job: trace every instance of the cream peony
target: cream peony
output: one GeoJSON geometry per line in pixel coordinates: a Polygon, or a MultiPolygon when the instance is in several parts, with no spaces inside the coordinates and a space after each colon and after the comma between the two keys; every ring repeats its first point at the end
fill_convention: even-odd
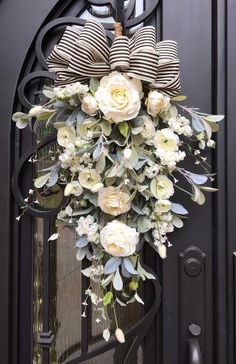
{"type": "Polygon", "coordinates": [[[75,142],[75,132],[74,128],[66,127],[68,126],[58,127],[57,137],[57,141],[60,146],[66,147],[70,144],[74,144],[75,142]]]}
{"type": "Polygon", "coordinates": [[[87,114],[91,116],[95,116],[98,112],[98,104],[95,98],[91,95],[86,95],[82,100],[81,105],[81,109],[87,114]]]}
{"type": "Polygon", "coordinates": [[[147,100],[147,111],[151,116],[155,117],[162,111],[167,108],[170,104],[170,99],[169,97],[164,95],[156,90],[149,92],[147,100]]]}
{"type": "Polygon", "coordinates": [[[130,196],[128,193],[123,192],[118,188],[116,188],[111,186],[109,187],[103,188],[99,190],[98,195],[98,205],[100,206],[101,210],[108,214],[115,216],[117,216],[126,212],[130,210],[131,205],[129,200],[130,196]]]}
{"type": "Polygon", "coordinates": [[[101,182],[101,178],[99,174],[98,175],[95,169],[85,169],[79,173],[79,181],[82,187],[91,190],[96,184],[101,182]]]}
{"type": "Polygon", "coordinates": [[[165,129],[158,130],[155,135],[153,141],[156,148],[166,152],[173,152],[178,150],[179,139],[178,135],[174,133],[171,129],[167,128],[163,128],[165,129]]]}
{"type": "Polygon", "coordinates": [[[106,252],[113,256],[124,257],[132,255],[135,251],[137,245],[139,241],[139,234],[136,230],[117,220],[112,220],[114,221],[108,223],[101,231],[100,236],[101,243],[106,252]]]}
{"type": "Polygon", "coordinates": [[[71,194],[76,195],[74,196],[78,196],[82,194],[83,190],[83,189],[78,181],[73,181],[69,183],[68,183],[65,188],[64,193],[65,196],[69,196],[71,194]]]}
{"type": "Polygon", "coordinates": [[[141,105],[141,101],[140,101],[143,96],[142,89],[142,85],[141,81],[137,79],[133,79],[116,71],[115,71],[104,77],[100,80],[100,85],[95,95],[97,101],[100,109],[104,113],[104,118],[110,122],[118,123],[123,121],[132,119],[138,115],[141,105]]]}
{"type": "Polygon", "coordinates": [[[150,187],[151,191],[156,198],[159,199],[167,199],[173,195],[174,193],[174,189],[172,181],[166,176],[164,175],[159,175],[151,181],[150,187]]]}

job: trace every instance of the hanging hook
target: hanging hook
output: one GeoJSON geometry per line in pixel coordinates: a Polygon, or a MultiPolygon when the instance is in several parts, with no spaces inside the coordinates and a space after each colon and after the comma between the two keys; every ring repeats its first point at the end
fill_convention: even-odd
{"type": "MultiPolygon", "coordinates": [[[[120,34],[116,34],[116,36],[123,35],[125,34],[125,15],[124,0],[116,0],[116,25],[117,23],[119,24],[120,22],[120,26],[117,27],[120,28],[120,34]]],[[[115,30],[117,29],[115,26],[115,30]]]]}

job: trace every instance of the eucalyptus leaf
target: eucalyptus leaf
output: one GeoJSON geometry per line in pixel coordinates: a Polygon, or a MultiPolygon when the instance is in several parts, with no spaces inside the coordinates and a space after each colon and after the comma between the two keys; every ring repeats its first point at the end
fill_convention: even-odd
{"type": "MultiPolygon", "coordinates": [[[[79,261],[81,261],[85,258],[86,252],[86,248],[79,248],[77,251],[76,255],[76,259],[79,261]]],[[[85,276],[89,277],[91,273],[91,267],[86,269],[88,269],[87,271],[85,268],[84,272],[82,271],[81,271],[85,276]]]]}
{"type": "Polygon", "coordinates": [[[116,271],[119,266],[121,263],[121,258],[117,257],[113,257],[109,259],[105,265],[104,269],[104,273],[106,274],[110,274],[116,271]]]}
{"type": "Polygon", "coordinates": [[[99,86],[99,82],[98,78],[92,77],[91,76],[90,81],[89,87],[91,92],[94,93],[96,92],[99,86]]]}
{"type": "Polygon", "coordinates": [[[103,337],[106,342],[108,342],[110,338],[110,333],[109,329],[105,329],[104,331],[103,329],[103,337]]]}
{"type": "Polygon", "coordinates": [[[205,130],[205,129],[200,117],[196,114],[193,114],[192,117],[192,125],[194,129],[198,132],[201,132],[205,130]]]}
{"type": "Polygon", "coordinates": [[[101,153],[97,161],[96,166],[96,171],[99,175],[100,174],[104,171],[106,164],[106,158],[104,153],[101,153]]]}
{"type": "Polygon", "coordinates": [[[224,119],[224,115],[207,115],[209,116],[204,116],[204,119],[210,122],[219,122],[223,120],[224,119]]]}
{"type": "Polygon", "coordinates": [[[134,297],[138,303],[142,303],[140,304],[144,305],[144,302],[137,293],[137,291],[134,296],[134,297]]]}
{"type": "Polygon", "coordinates": [[[174,226],[178,228],[182,228],[183,226],[183,222],[177,215],[173,215],[172,222],[174,226]]]}
{"type": "Polygon", "coordinates": [[[109,136],[111,134],[112,128],[111,123],[108,121],[104,119],[103,121],[102,119],[101,126],[102,132],[107,136],[109,136]]]}
{"type": "Polygon", "coordinates": [[[119,267],[116,271],[115,275],[113,279],[113,287],[116,289],[114,290],[121,291],[123,288],[123,282],[119,271],[119,267]]]}
{"type": "MultiPolygon", "coordinates": [[[[90,276],[92,272],[92,267],[91,266],[82,270],[81,271],[82,274],[87,277],[91,277],[90,276]]],[[[83,248],[84,252],[86,249],[83,248]]]]}
{"type": "Polygon", "coordinates": [[[122,260],[121,272],[122,270],[122,275],[127,278],[130,278],[131,276],[131,275],[127,270],[124,265],[124,263],[122,260]]]}
{"type": "Polygon", "coordinates": [[[131,208],[139,215],[145,215],[145,213],[139,208],[137,206],[133,204],[131,204],[131,208]]]}
{"type": "Polygon", "coordinates": [[[179,96],[172,97],[171,101],[180,102],[178,101],[183,101],[187,99],[187,96],[183,95],[179,95],[179,96]]]}
{"type": "Polygon", "coordinates": [[[152,227],[150,220],[146,217],[140,217],[138,220],[138,230],[140,233],[144,233],[150,230],[152,227]]]}
{"type": "Polygon", "coordinates": [[[118,124],[118,128],[121,134],[126,138],[127,138],[129,130],[129,126],[127,122],[125,121],[122,122],[118,124]]]}
{"type": "Polygon", "coordinates": [[[196,174],[191,172],[187,172],[187,173],[190,178],[195,184],[200,185],[206,183],[208,179],[208,177],[204,175],[196,174]]]}
{"type": "Polygon", "coordinates": [[[171,206],[171,211],[172,211],[177,214],[184,215],[188,214],[188,212],[182,205],[178,203],[173,203],[172,201],[171,206]]]}
{"type": "Polygon", "coordinates": [[[134,269],[134,267],[129,258],[126,257],[123,259],[124,265],[126,269],[130,274],[135,275],[139,273],[134,269]]]}
{"type": "Polygon", "coordinates": [[[86,246],[87,246],[88,242],[87,237],[85,236],[83,236],[79,238],[76,242],[76,247],[78,248],[82,248],[86,246]]]}
{"type": "Polygon", "coordinates": [[[117,297],[116,296],[116,301],[119,305],[123,307],[128,306],[123,302],[117,297]]]}
{"type": "Polygon", "coordinates": [[[47,182],[51,176],[52,174],[52,172],[50,172],[46,174],[35,179],[34,184],[34,185],[36,188],[40,188],[44,186],[47,182]]]}
{"type": "Polygon", "coordinates": [[[113,293],[110,291],[108,291],[103,298],[103,302],[104,306],[106,306],[110,304],[113,298],[113,293]]]}
{"type": "Polygon", "coordinates": [[[220,191],[218,190],[220,189],[211,187],[205,186],[201,186],[201,190],[208,192],[215,192],[220,191]]]}
{"type": "Polygon", "coordinates": [[[97,160],[99,156],[100,156],[102,152],[102,148],[101,144],[98,144],[94,151],[93,152],[93,159],[97,160]]]}

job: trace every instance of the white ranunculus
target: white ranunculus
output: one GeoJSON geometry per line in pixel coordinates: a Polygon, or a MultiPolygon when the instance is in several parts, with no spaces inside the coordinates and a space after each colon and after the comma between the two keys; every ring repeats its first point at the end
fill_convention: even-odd
{"type": "Polygon", "coordinates": [[[140,80],[131,78],[116,71],[115,71],[104,77],[100,80],[100,85],[95,95],[97,101],[100,109],[103,113],[105,119],[112,123],[118,123],[123,121],[132,119],[138,115],[141,105],[141,101],[140,101],[143,96],[142,89],[142,84],[140,80]]]}
{"type": "Polygon", "coordinates": [[[150,187],[151,191],[156,198],[159,199],[167,199],[171,197],[174,193],[174,189],[172,181],[166,176],[164,175],[158,175],[158,176],[154,178],[151,182],[150,187]]]}
{"type": "Polygon", "coordinates": [[[160,213],[164,213],[168,212],[171,208],[171,202],[169,200],[165,200],[165,199],[163,200],[158,200],[155,204],[155,212],[160,213]]]}
{"type": "Polygon", "coordinates": [[[154,124],[152,120],[149,116],[145,115],[146,116],[143,116],[144,123],[143,124],[143,128],[141,132],[142,137],[149,140],[150,139],[154,136],[155,132],[155,128],[154,124]]]}
{"type": "Polygon", "coordinates": [[[98,104],[94,96],[90,95],[86,95],[82,100],[81,105],[81,109],[87,114],[91,116],[95,116],[98,112],[98,104]]]}
{"type": "Polygon", "coordinates": [[[100,126],[97,121],[96,118],[92,117],[87,117],[77,128],[77,135],[81,138],[85,140],[89,140],[92,138],[100,135],[100,126]]]}
{"type": "Polygon", "coordinates": [[[178,150],[179,139],[178,135],[174,133],[171,129],[167,128],[163,128],[165,129],[158,130],[155,135],[153,141],[156,148],[166,152],[173,152],[178,150]]]}
{"type": "Polygon", "coordinates": [[[60,146],[66,147],[70,144],[74,144],[75,142],[75,132],[74,128],[66,127],[68,126],[58,127],[57,137],[57,141],[60,146]]]}
{"type": "Polygon", "coordinates": [[[147,111],[151,116],[155,117],[159,114],[170,105],[170,99],[169,97],[164,95],[156,90],[154,90],[149,92],[147,100],[147,111]]]}
{"type": "Polygon", "coordinates": [[[74,196],[78,196],[82,194],[83,190],[83,189],[78,181],[73,181],[69,183],[68,183],[65,188],[64,193],[65,196],[69,196],[71,194],[76,195],[74,196]]]}
{"type": "Polygon", "coordinates": [[[139,241],[139,234],[134,227],[132,228],[121,222],[117,220],[112,220],[114,221],[108,223],[101,231],[100,236],[101,243],[106,252],[113,256],[124,257],[132,255],[135,251],[137,245],[139,241]]]}
{"type": "Polygon", "coordinates": [[[101,182],[101,176],[94,170],[96,169],[85,169],[79,173],[79,181],[82,187],[91,190],[96,184],[101,182]]]}

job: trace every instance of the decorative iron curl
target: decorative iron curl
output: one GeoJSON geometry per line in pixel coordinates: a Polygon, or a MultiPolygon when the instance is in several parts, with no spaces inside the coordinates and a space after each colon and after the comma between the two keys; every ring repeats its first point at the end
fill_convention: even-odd
{"type": "MultiPolygon", "coordinates": [[[[56,135],[54,132],[53,134],[49,136],[43,141],[39,144],[36,146],[32,146],[31,149],[26,152],[20,159],[13,173],[12,180],[12,189],[15,197],[19,205],[26,205],[26,203],[22,194],[19,183],[20,175],[29,158],[36,152],[53,142],[56,141],[56,135]]],[[[54,216],[59,212],[66,201],[66,198],[63,198],[61,202],[58,207],[48,210],[43,210],[37,209],[32,206],[28,204],[27,207],[27,213],[33,216],[38,217],[45,217],[54,216]]]]}

